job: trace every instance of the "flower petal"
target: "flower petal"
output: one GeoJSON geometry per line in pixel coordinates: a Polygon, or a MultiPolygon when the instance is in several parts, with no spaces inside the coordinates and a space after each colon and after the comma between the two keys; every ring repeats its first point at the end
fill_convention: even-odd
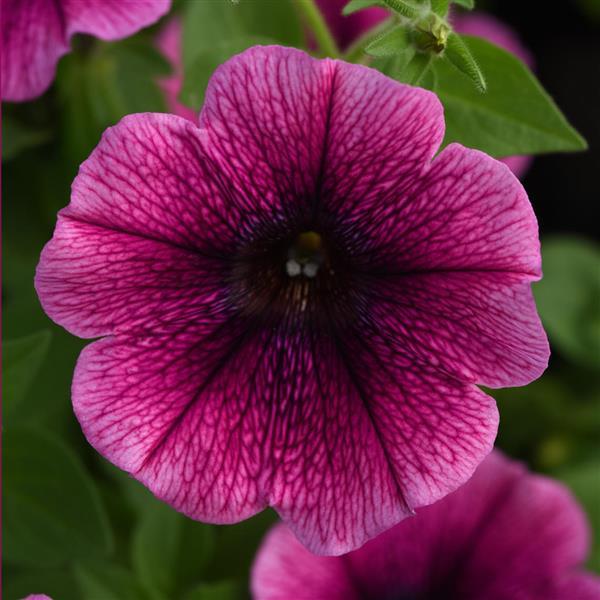
{"type": "Polygon", "coordinates": [[[258,600],[288,600],[292,597],[296,600],[360,600],[361,596],[350,576],[341,557],[325,557],[314,555],[300,544],[287,527],[278,524],[268,534],[255,560],[252,570],[252,595],[258,600]]]}
{"type": "Polygon", "coordinates": [[[239,233],[231,222],[240,215],[230,210],[220,173],[203,149],[202,131],[185,120],[171,115],[146,114],[127,117],[105,133],[99,145],[82,165],[73,185],[71,204],[61,212],[54,236],[44,249],[36,275],[36,288],[45,309],[51,317],[76,335],[91,337],[109,334],[120,328],[157,324],[167,315],[178,309],[181,317],[194,313],[196,302],[215,301],[217,273],[223,269],[223,256],[230,255],[239,233]]]}
{"type": "Polygon", "coordinates": [[[252,588],[257,600],[277,600],[293,596],[302,584],[318,598],[325,597],[328,584],[334,591],[330,598],[440,598],[444,597],[498,600],[561,600],[575,598],[586,600],[598,597],[600,579],[577,570],[587,553],[588,532],[582,512],[565,487],[544,477],[527,473],[522,466],[495,451],[482,463],[468,483],[439,502],[417,511],[417,515],[386,531],[357,550],[342,557],[326,558],[312,556],[280,525],[265,538],[252,571],[252,588]]]}
{"type": "Polygon", "coordinates": [[[60,0],[65,16],[67,37],[75,33],[86,33],[105,40],[114,40],[123,38],[131,35],[143,28],[154,23],[168,12],[172,0],[84,0],[60,0]]]}
{"type": "Polygon", "coordinates": [[[43,93],[54,79],[57,62],[69,49],[70,38],[76,33],[88,33],[107,40],[123,38],[154,22],[167,12],[170,6],[170,0],[63,0],[3,0],[2,9],[2,100],[21,101],[32,99],[43,93]]]}
{"type": "Polygon", "coordinates": [[[37,96],[47,89],[54,77],[58,59],[68,51],[69,47],[67,39],[64,34],[63,14],[58,4],[49,0],[5,0],[2,4],[2,59],[1,63],[2,101],[19,101],[28,100],[37,96]]]}
{"type": "Polygon", "coordinates": [[[175,318],[193,320],[203,305],[212,304],[216,306],[225,303],[224,288],[220,274],[222,267],[219,261],[169,243],[104,227],[66,216],[60,216],[52,240],[43,251],[37,271],[35,284],[44,309],[51,318],[75,335],[82,337],[96,337],[127,330],[160,329],[163,322],[175,318]]]}
{"type": "MultiPolygon", "coordinates": [[[[349,364],[338,355],[332,338],[309,331],[289,331],[290,323],[268,328],[225,313],[217,314],[209,302],[193,323],[166,325],[162,334],[126,335],[106,339],[87,347],[79,360],[73,384],[73,405],[89,443],[118,466],[132,473],[160,497],[191,517],[212,522],[232,522],[247,517],[269,504],[274,507],[306,546],[316,553],[339,554],[351,550],[408,515],[412,506],[432,502],[464,482],[491,446],[498,420],[494,401],[472,386],[465,386],[418,365],[406,363],[406,372],[396,372],[397,382],[382,375],[373,382],[351,377],[349,364]]],[[[367,373],[377,371],[362,363],[351,367],[367,373]]]]}
{"type": "Polygon", "coordinates": [[[460,272],[428,273],[391,277],[370,287],[370,306],[368,310],[372,323],[398,352],[413,355],[461,379],[493,387],[524,385],[540,376],[547,366],[549,353],[548,341],[537,313],[530,284],[522,281],[522,277],[510,273],[460,272]]]}
{"type": "MultiPolygon", "coordinates": [[[[374,247],[382,258],[381,271],[401,273],[464,271],[511,273],[521,275],[522,281],[533,281],[541,278],[541,260],[537,221],[526,193],[519,181],[505,165],[481,152],[466,148],[458,144],[450,144],[439,154],[412,193],[396,198],[394,203],[374,207],[364,232],[372,242],[367,245],[368,259],[373,259],[374,247]]],[[[377,265],[371,265],[371,271],[377,270],[377,265]]]]}
{"type": "Polygon", "coordinates": [[[209,132],[213,150],[218,147],[221,154],[220,163],[236,186],[258,209],[280,218],[296,211],[309,218],[317,211],[327,214],[343,209],[348,219],[364,217],[363,205],[371,206],[377,203],[382,194],[392,188],[399,194],[411,185],[427,165],[443,138],[444,126],[441,105],[434,94],[396,82],[367,67],[329,60],[318,61],[295,49],[276,47],[254,47],[228,61],[215,72],[209,84],[200,122],[209,132]]]}

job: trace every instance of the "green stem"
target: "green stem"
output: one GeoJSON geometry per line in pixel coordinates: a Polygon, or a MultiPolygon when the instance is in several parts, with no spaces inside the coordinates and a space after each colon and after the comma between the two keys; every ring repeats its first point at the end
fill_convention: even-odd
{"type": "Polygon", "coordinates": [[[335,58],[339,57],[340,53],[336,43],[323,17],[314,0],[294,0],[294,4],[299,12],[300,16],[311,31],[320,50],[324,55],[335,58]]]}

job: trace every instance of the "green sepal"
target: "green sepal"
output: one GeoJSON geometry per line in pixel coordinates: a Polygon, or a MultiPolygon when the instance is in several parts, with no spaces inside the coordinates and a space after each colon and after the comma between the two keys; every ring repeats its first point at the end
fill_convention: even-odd
{"type": "Polygon", "coordinates": [[[402,16],[412,20],[422,17],[425,13],[423,7],[404,0],[382,0],[382,3],[386,6],[402,16]]]}
{"type": "Polygon", "coordinates": [[[446,45],[444,56],[452,65],[471,79],[477,89],[483,94],[487,88],[486,80],[482,71],[466,44],[459,35],[453,32],[449,34],[446,45]]]}

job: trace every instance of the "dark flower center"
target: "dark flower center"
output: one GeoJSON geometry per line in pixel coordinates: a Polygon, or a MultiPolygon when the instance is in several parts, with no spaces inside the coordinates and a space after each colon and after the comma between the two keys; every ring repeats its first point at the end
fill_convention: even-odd
{"type": "Polygon", "coordinates": [[[285,265],[288,276],[293,277],[303,276],[311,279],[316,277],[321,267],[329,270],[331,266],[327,264],[327,254],[323,244],[323,240],[321,235],[314,231],[308,231],[299,234],[290,247],[288,251],[288,259],[285,265]]]}
{"type": "Polygon", "coordinates": [[[309,226],[251,243],[241,250],[231,273],[231,286],[234,302],[242,314],[266,321],[275,326],[284,322],[287,330],[307,326],[318,327],[343,325],[355,317],[356,309],[353,297],[356,291],[356,277],[349,254],[333,233],[309,226]]]}

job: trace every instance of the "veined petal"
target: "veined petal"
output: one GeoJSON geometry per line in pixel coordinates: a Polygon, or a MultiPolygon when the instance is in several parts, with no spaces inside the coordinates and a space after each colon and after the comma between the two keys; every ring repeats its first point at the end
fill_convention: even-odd
{"type": "Polygon", "coordinates": [[[582,512],[566,488],[546,478],[529,473],[520,465],[495,452],[483,462],[469,482],[439,502],[417,511],[416,517],[406,520],[372,540],[359,549],[341,557],[315,557],[297,542],[283,525],[277,526],[266,537],[252,570],[252,590],[257,600],[283,600],[289,597],[303,598],[301,585],[318,599],[327,597],[327,587],[332,586],[331,600],[346,598],[451,598],[503,600],[562,600],[569,598],[588,600],[599,597],[600,579],[579,569],[587,551],[588,532],[582,512]]]}
{"type": "Polygon", "coordinates": [[[64,34],[64,17],[58,3],[48,0],[5,0],[2,4],[2,100],[13,101],[27,100],[40,94],[49,86],[55,75],[57,60],[69,50],[68,41],[64,34]]]}
{"type": "Polygon", "coordinates": [[[123,38],[131,35],[143,28],[154,23],[161,17],[167,13],[171,4],[171,0],[59,0],[65,15],[66,33],[68,37],[75,33],[86,33],[105,40],[114,40],[123,38]]]}
{"type": "MultiPolygon", "coordinates": [[[[209,305],[193,324],[175,323],[161,334],[122,335],[97,342],[85,349],[76,368],[72,402],[88,441],[111,461],[140,479],[158,496],[193,518],[213,522],[233,522],[249,516],[268,504],[274,507],[306,546],[316,553],[337,554],[349,551],[410,514],[412,507],[432,502],[463,483],[490,448],[498,419],[493,400],[475,388],[442,378],[434,371],[407,364],[405,373],[396,372],[393,382],[384,371],[375,386],[351,376],[349,363],[340,357],[332,339],[287,331],[288,324],[258,329],[242,320],[212,313],[209,305]]],[[[372,370],[371,364],[351,368],[372,370]]]]}
{"type": "Polygon", "coordinates": [[[76,33],[88,33],[107,40],[123,38],[156,21],[167,12],[170,6],[169,0],[3,0],[2,11],[2,100],[22,101],[34,98],[46,90],[54,78],[58,59],[68,52],[71,36],[76,33]]]}
{"type": "MultiPolygon", "coordinates": [[[[510,273],[521,275],[523,281],[533,281],[541,278],[541,260],[537,221],[526,193],[519,181],[505,165],[481,152],[466,148],[458,144],[450,144],[437,157],[411,193],[373,207],[365,231],[374,240],[364,246],[375,254],[382,263],[380,269],[388,272],[413,273],[436,271],[468,271],[510,273]]],[[[377,270],[377,265],[372,265],[372,270],[377,270]]]]}
{"type": "Polygon", "coordinates": [[[315,555],[304,548],[295,538],[289,529],[283,525],[278,525],[269,532],[255,560],[252,570],[252,592],[254,597],[260,600],[288,600],[292,597],[296,600],[361,600],[360,591],[356,589],[351,576],[340,557],[326,557],[315,555]]]}
{"type": "Polygon", "coordinates": [[[308,220],[317,212],[328,214],[341,212],[347,220],[369,218],[365,208],[377,205],[381,196],[393,187],[397,195],[411,186],[428,164],[443,138],[444,126],[441,105],[434,94],[396,82],[367,67],[329,60],[318,61],[297,50],[279,47],[255,47],[235,57],[220,67],[210,80],[200,120],[201,126],[206,128],[214,148],[218,148],[221,155],[220,162],[228,176],[256,207],[280,219],[299,212],[308,220]]]}
{"type": "Polygon", "coordinates": [[[540,376],[547,366],[549,353],[548,341],[536,310],[530,283],[522,281],[522,276],[509,273],[458,271],[397,275],[371,286],[369,307],[365,310],[370,322],[369,327],[376,328],[397,352],[419,357],[426,362],[464,380],[492,387],[525,385],[540,376]]]}

